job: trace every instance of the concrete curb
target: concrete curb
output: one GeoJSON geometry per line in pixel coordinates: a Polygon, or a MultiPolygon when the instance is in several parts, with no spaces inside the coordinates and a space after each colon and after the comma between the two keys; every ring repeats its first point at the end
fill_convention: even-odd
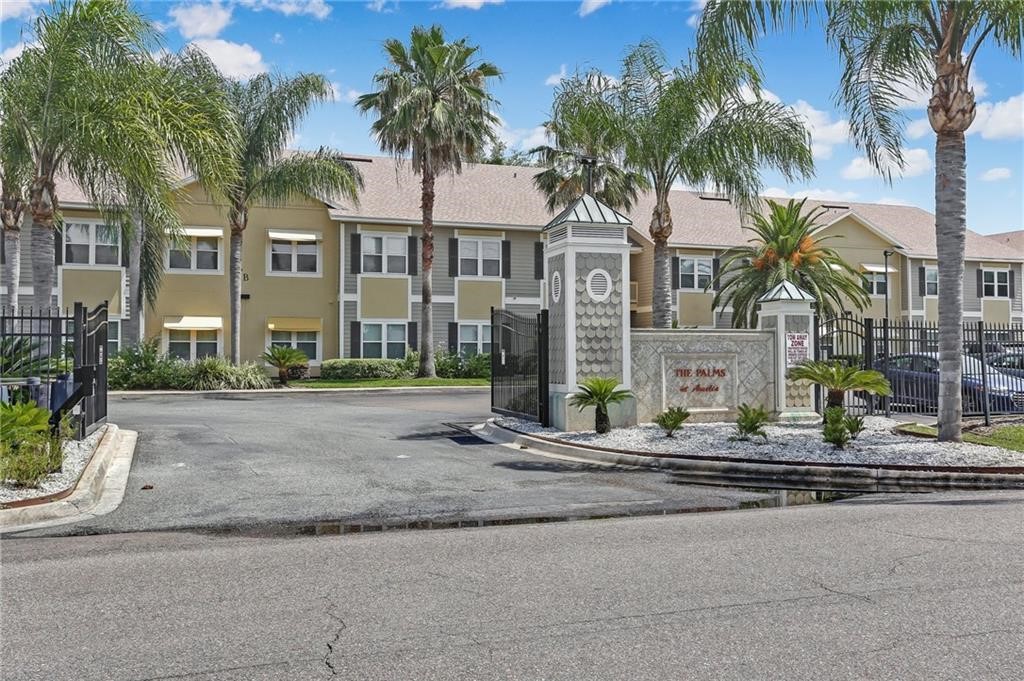
{"type": "Polygon", "coordinates": [[[674,458],[623,453],[577,446],[528,435],[502,427],[491,419],[471,429],[473,433],[489,442],[527,449],[542,455],[603,464],[656,469],[670,472],[679,482],[744,487],[851,492],[921,492],[1008,489],[1024,489],[1024,474],[895,469],[878,466],[860,467],[706,460],[697,458],[674,458]]]}
{"type": "Polygon", "coordinates": [[[335,393],[380,393],[403,392],[409,393],[422,392],[434,393],[447,391],[460,392],[490,392],[490,386],[404,386],[400,387],[327,388],[302,388],[243,390],[212,390],[196,391],[174,390],[136,390],[114,391],[108,392],[108,397],[141,396],[199,396],[238,395],[283,396],[300,394],[335,393]]]}
{"type": "Polygon", "coordinates": [[[134,431],[122,430],[113,424],[108,424],[107,429],[97,448],[70,495],[54,501],[0,510],[0,534],[5,534],[77,522],[108,513],[116,509],[123,499],[135,450],[138,434],[134,431]]]}

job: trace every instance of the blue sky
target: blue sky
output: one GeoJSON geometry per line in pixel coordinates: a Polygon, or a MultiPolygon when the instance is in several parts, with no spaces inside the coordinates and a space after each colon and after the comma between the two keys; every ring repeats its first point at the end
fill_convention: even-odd
{"type": "MultiPolygon", "coordinates": [[[[383,64],[380,42],[389,37],[406,38],[414,25],[439,23],[451,37],[468,36],[506,75],[493,89],[501,102],[502,136],[511,147],[526,148],[542,140],[542,129],[558,75],[593,66],[614,75],[627,47],[649,37],[659,41],[672,61],[679,62],[692,50],[701,2],[627,2],[600,0],[565,2],[524,2],[493,0],[463,0],[327,2],[323,0],[221,0],[217,2],[138,2],[139,7],[164,29],[167,46],[175,50],[193,41],[207,51],[224,71],[242,78],[263,70],[284,72],[311,71],[325,73],[335,85],[338,100],[317,109],[298,132],[296,147],[334,146],[350,153],[379,153],[368,133],[370,121],[353,110],[353,97],[370,89],[372,76],[383,64]]],[[[907,171],[889,187],[873,174],[848,139],[846,122],[831,100],[840,69],[818,30],[764,39],[760,51],[768,94],[797,109],[810,124],[818,175],[808,182],[789,187],[773,172],[763,175],[768,193],[812,196],[839,200],[904,202],[932,210],[934,137],[924,118],[924,98],[917,94],[907,106],[907,171]]],[[[1024,70],[1019,62],[991,46],[976,59],[975,84],[980,111],[968,139],[968,212],[970,228],[984,233],[1024,228],[1024,70]]],[[[41,7],[39,2],[15,3],[5,0],[0,33],[1,59],[17,54],[23,41],[21,24],[41,7]]]]}

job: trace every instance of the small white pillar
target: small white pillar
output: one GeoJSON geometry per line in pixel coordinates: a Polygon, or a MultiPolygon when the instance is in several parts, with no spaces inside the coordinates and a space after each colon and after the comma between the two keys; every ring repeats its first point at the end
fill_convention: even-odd
{"type": "Polygon", "coordinates": [[[775,357],[776,417],[780,420],[808,420],[821,418],[815,410],[813,387],[802,382],[790,381],[787,377],[788,370],[805,360],[813,360],[815,356],[814,339],[814,297],[788,280],[784,280],[758,299],[759,312],[758,328],[775,332],[775,357]]]}

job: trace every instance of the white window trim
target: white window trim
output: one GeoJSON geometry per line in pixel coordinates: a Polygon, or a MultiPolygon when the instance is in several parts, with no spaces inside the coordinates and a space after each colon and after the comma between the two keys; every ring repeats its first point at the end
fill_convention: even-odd
{"type": "Polygon", "coordinates": [[[64,221],[65,225],[74,224],[85,225],[89,227],[89,239],[88,243],[89,253],[89,263],[68,263],[66,248],[67,244],[65,230],[61,229],[60,233],[59,246],[61,250],[61,266],[76,269],[116,270],[123,269],[122,265],[124,244],[122,231],[117,230],[118,238],[118,264],[95,264],[96,226],[106,226],[106,222],[102,219],[90,218],[69,218],[64,221]]]}
{"type": "MultiPolygon", "coordinates": [[[[112,340],[116,340],[118,352],[122,349],[122,330],[123,322],[120,317],[111,317],[108,317],[107,333],[108,335],[107,339],[108,347],[112,340]],[[110,332],[111,327],[109,323],[116,322],[118,331],[116,339],[112,339],[110,332]]],[[[108,351],[108,359],[111,356],[108,351]]]]}
{"type": "Polygon", "coordinates": [[[697,273],[698,267],[698,263],[702,262],[706,263],[709,270],[709,281],[713,283],[714,277],[714,258],[709,256],[696,256],[683,254],[677,256],[679,259],[679,280],[677,283],[679,290],[690,292],[705,292],[705,288],[698,286],[698,278],[697,273]],[[694,260],[694,287],[689,287],[683,286],[682,279],[684,275],[682,266],[683,260],[694,260]]]}
{"type": "MultiPolygon", "coordinates": [[[[458,326],[458,334],[457,351],[461,356],[463,343],[468,344],[468,341],[463,341],[461,333],[464,326],[469,326],[476,327],[477,331],[477,335],[476,348],[477,354],[484,354],[482,348],[484,343],[483,338],[483,328],[491,328],[490,322],[468,321],[466,322],[457,322],[458,326]]],[[[486,344],[493,346],[493,338],[486,344]]]]}
{"type": "Polygon", "coordinates": [[[871,299],[884,299],[887,293],[876,293],[876,286],[878,282],[878,278],[884,278],[886,287],[886,291],[890,291],[892,283],[891,273],[873,272],[863,272],[862,274],[871,285],[870,290],[865,289],[871,299]]]}
{"type": "Polygon", "coordinates": [[[982,267],[982,298],[996,300],[1010,300],[1010,287],[1009,283],[1010,277],[1010,268],[998,268],[982,267]],[[989,273],[993,273],[993,283],[995,294],[990,296],[985,294],[985,287],[987,283],[984,276],[989,273]],[[1000,285],[997,281],[997,273],[1006,273],[1006,295],[999,295],[998,290],[1000,285]]]}
{"type": "Polygon", "coordinates": [[[938,298],[938,270],[937,266],[924,266],[925,274],[925,293],[924,298],[938,298]],[[936,293],[932,294],[928,294],[928,274],[934,271],[936,279],[935,281],[936,287],[936,293]]]}
{"type": "Polygon", "coordinates": [[[385,232],[360,231],[360,269],[359,276],[378,277],[403,278],[413,276],[409,274],[410,268],[408,242],[409,233],[385,232]],[[406,261],[405,272],[397,273],[384,271],[380,272],[371,272],[364,269],[363,262],[366,253],[363,240],[365,237],[382,238],[382,266],[386,268],[388,254],[386,245],[388,237],[393,238],[400,238],[406,240],[405,251],[405,257],[406,261]]]}
{"type": "Polygon", "coordinates": [[[310,243],[310,241],[291,241],[292,247],[292,271],[289,272],[277,271],[272,270],[272,242],[278,240],[283,241],[283,239],[274,239],[267,236],[265,251],[265,272],[266,276],[276,277],[321,278],[323,275],[323,242],[319,236],[315,242],[316,246],[317,264],[316,272],[297,272],[295,269],[297,262],[297,244],[304,243],[310,243]]]}
{"type": "Polygon", "coordinates": [[[469,280],[477,280],[492,281],[504,278],[502,249],[503,237],[499,236],[494,237],[472,236],[458,236],[457,240],[460,251],[456,254],[458,262],[458,278],[469,280]],[[498,275],[486,275],[482,274],[483,268],[483,242],[494,242],[498,244],[499,252],[498,260],[499,270],[498,275]],[[478,242],[478,250],[476,259],[478,274],[462,274],[462,266],[461,245],[463,241],[468,242],[473,241],[478,242]]]}
{"type": "Polygon", "coordinates": [[[364,348],[366,342],[363,337],[367,325],[382,325],[381,334],[382,353],[380,359],[388,359],[386,351],[387,342],[386,327],[388,324],[399,325],[403,326],[405,350],[403,357],[409,354],[410,349],[409,345],[408,328],[409,320],[401,319],[387,319],[376,318],[372,319],[360,319],[360,358],[367,358],[364,348]]]}
{"type": "Polygon", "coordinates": [[[164,260],[165,272],[169,274],[200,275],[224,275],[224,263],[225,255],[224,240],[223,236],[217,237],[208,237],[186,236],[191,244],[191,266],[189,269],[179,268],[171,268],[170,263],[170,253],[173,247],[168,245],[164,260]],[[197,257],[197,238],[217,238],[218,268],[214,270],[202,269],[196,269],[197,257]]]}
{"type": "Polygon", "coordinates": [[[308,358],[309,366],[319,366],[323,359],[323,332],[307,330],[303,331],[298,331],[282,329],[266,329],[265,347],[270,348],[272,341],[272,336],[274,332],[288,333],[292,334],[291,343],[292,349],[297,347],[296,333],[305,332],[312,332],[316,333],[316,353],[314,358],[308,358]]]}
{"type": "MultiPolygon", "coordinates": [[[[190,361],[196,360],[196,331],[200,330],[209,331],[211,330],[216,332],[217,346],[217,356],[223,356],[223,344],[224,336],[223,329],[175,329],[178,330],[189,331],[190,335],[190,361]]],[[[165,355],[169,355],[169,345],[170,341],[169,337],[171,329],[164,328],[162,334],[163,351],[165,355]]]]}

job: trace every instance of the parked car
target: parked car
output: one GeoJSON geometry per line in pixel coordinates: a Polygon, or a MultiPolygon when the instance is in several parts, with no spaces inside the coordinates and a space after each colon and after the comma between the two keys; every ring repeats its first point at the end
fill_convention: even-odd
{"type": "Polygon", "coordinates": [[[1001,373],[1017,377],[1024,379],[1024,352],[1017,351],[1015,352],[1007,352],[990,356],[986,356],[986,363],[1001,373]]]}
{"type": "MultiPolygon", "coordinates": [[[[937,353],[911,353],[890,357],[887,363],[882,360],[877,361],[875,368],[885,374],[892,387],[892,395],[888,398],[893,407],[904,407],[917,411],[935,411],[938,406],[939,382],[939,362],[937,353]]],[[[978,358],[964,355],[962,359],[962,376],[963,408],[965,413],[980,413],[984,411],[984,390],[987,386],[990,413],[1024,412],[1024,378],[1003,373],[992,366],[983,366],[978,358]]]]}
{"type": "MultiPolygon", "coordinates": [[[[984,342],[984,351],[986,355],[986,359],[990,356],[1007,353],[1010,350],[1000,342],[990,341],[984,342]]],[[[977,356],[981,354],[982,345],[977,342],[966,342],[964,346],[964,353],[970,356],[977,356]]]]}

